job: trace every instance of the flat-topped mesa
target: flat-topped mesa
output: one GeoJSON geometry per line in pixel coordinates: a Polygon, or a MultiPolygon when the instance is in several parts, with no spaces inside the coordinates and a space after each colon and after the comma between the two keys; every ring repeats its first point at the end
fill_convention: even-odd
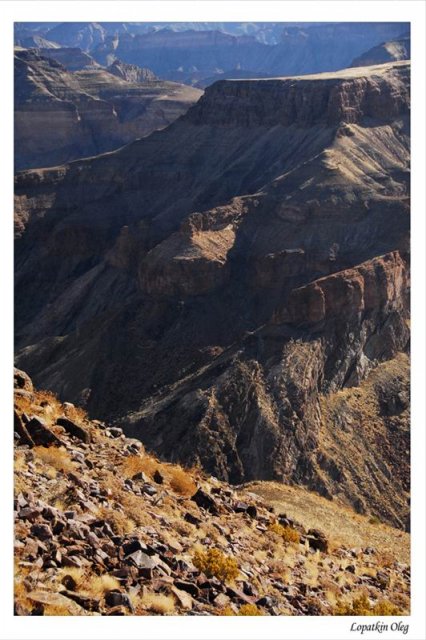
{"type": "Polygon", "coordinates": [[[313,126],[319,123],[332,126],[342,122],[359,123],[371,119],[382,122],[390,121],[409,112],[409,83],[410,65],[406,61],[376,66],[343,70],[332,74],[324,73],[316,75],[283,78],[219,81],[207,88],[203,97],[188,112],[183,118],[197,125],[256,127],[261,126],[269,127],[279,125],[313,126]]]}

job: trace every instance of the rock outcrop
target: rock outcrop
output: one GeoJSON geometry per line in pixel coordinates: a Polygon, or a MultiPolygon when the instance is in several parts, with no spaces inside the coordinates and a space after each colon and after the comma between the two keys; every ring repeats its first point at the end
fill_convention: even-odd
{"type": "Polygon", "coordinates": [[[292,291],[288,299],[286,309],[275,314],[276,323],[288,322],[295,325],[309,327],[332,320],[346,320],[352,318],[359,318],[364,314],[372,312],[387,316],[392,310],[401,311],[407,306],[406,296],[408,288],[406,264],[397,251],[371,260],[354,268],[324,277],[292,291]]]}
{"type": "MultiPolygon", "coordinates": [[[[406,356],[409,343],[409,63],[400,62],[309,77],[219,82],[207,89],[202,99],[172,125],[111,154],[49,169],[21,172],[16,179],[16,318],[17,362],[41,385],[85,406],[92,415],[112,419],[164,457],[201,465],[214,475],[236,483],[256,479],[277,479],[306,486],[406,528],[408,509],[407,441],[408,408],[390,420],[382,411],[381,396],[367,386],[371,375],[406,356]],[[346,455],[337,414],[332,411],[327,436],[335,448],[335,461],[329,460],[323,440],[327,397],[363,384],[377,420],[371,437],[363,406],[353,419],[366,426],[357,432],[356,456],[365,441],[367,463],[374,472],[375,482],[352,482],[356,471],[346,455]],[[379,442],[390,440],[395,429],[400,443],[396,457],[387,447],[385,461],[379,442]]],[[[406,394],[408,373],[398,378],[391,366],[394,390],[406,394]]]]}

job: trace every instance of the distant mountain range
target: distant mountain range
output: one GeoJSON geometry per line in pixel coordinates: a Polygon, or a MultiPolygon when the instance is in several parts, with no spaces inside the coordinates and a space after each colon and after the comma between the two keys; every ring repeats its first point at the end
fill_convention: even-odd
{"type": "Polygon", "coordinates": [[[77,47],[103,66],[108,66],[117,58],[125,62],[149,68],[160,78],[191,84],[206,86],[205,79],[213,80],[229,76],[237,69],[239,77],[296,75],[336,70],[350,66],[354,59],[385,42],[397,39],[409,32],[409,23],[386,23],[157,23],[43,23],[39,25],[32,23],[21,23],[16,25],[15,42],[18,46],[52,48],[77,47]]]}

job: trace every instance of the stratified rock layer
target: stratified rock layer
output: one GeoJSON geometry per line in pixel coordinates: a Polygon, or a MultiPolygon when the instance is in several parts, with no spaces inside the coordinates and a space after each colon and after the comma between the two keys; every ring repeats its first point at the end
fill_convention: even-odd
{"type": "Polygon", "coordinates": [[[48,52],[45,57],[36,50],[16,50],[15,56],[15,164],[17,169],[55,165],[78,158],[94,155],[115,149],[127,143],[166,126],[187,110],[202,95],[201,91],[171,82],[159,81],[149,70],[116,62],[109,70],[103,69],[86,54],[77,49],[55,49],[48,52]]]}
{"type": "MultiPolygon", "coordinates": [[[[405,357],[409,340],[409,64],[403,62],[309,77],[219,82],[207,89],[203,98],[171,126],[114,153],[51,169],[21,172],[16,180],[16,308],[17,364],[30,372],[38,384],[85,404],[91,414],[112,417],[164,457],[202,465],[217,476],[236,482],[273,478],[306,485],[406,527],[408,508],[407,441],[408,409],[397,427],[381,417],[377,393],[370,392],[368,406],[374,405],[379,437],[371,439],[367,426],[359,440],[367,442],[365,456],[374,480],[356,483],[343,445],[337,445],[340,425],[332,412],[336,447],[333,464],[328,460],[324,440],[324,397],[361,384],[379,364],[405,357]],[[398,428],[400,444],[396,458],[387,450],[385,461],[379,438],[388,439],[393,428],[398,428]],[[402,476],[391,471],[399,465],[402,476]]],[[[391,383],[396,393],[407,393],[407,373],[391,383]]]]}

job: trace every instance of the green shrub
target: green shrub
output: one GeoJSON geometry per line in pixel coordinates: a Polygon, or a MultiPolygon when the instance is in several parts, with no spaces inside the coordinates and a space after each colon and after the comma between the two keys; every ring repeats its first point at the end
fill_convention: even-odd
{"type": "Polygon", "coordinates": [[[366,595],[362,594],[356,598],[354,598],[352,602],[338,602],[336,606],[334,614],[347,616],[351,615],[364,616],[392,616],[401,615],[401,611],[398,607],[387,600],[382,600],[373,605],[371,605],[366,595]]]}
{"type": "Polygon", "coordinates": [[[193,559],[194,565],[208,577],[216,577],[223,582],[232,580],[236,578],[239,572],[237,563],[234,559],[224,554],[218,549],[213,548],[205,551],[196,552],[193,559]]]}
{"type": "Polygon", "coordinates": [[[238,615],[241,616],[261,616],[263,615],[259,608],[254,604],[243,604],[239,610],[238,615]]]}
{"type": "Polygon", "coordinates": [[[300,543],[300,534],[294,528],[287,526],[283,526],[278,523],[274,523],[268,527],[270,531],[280,536],[285,543],[300,543]]]}

